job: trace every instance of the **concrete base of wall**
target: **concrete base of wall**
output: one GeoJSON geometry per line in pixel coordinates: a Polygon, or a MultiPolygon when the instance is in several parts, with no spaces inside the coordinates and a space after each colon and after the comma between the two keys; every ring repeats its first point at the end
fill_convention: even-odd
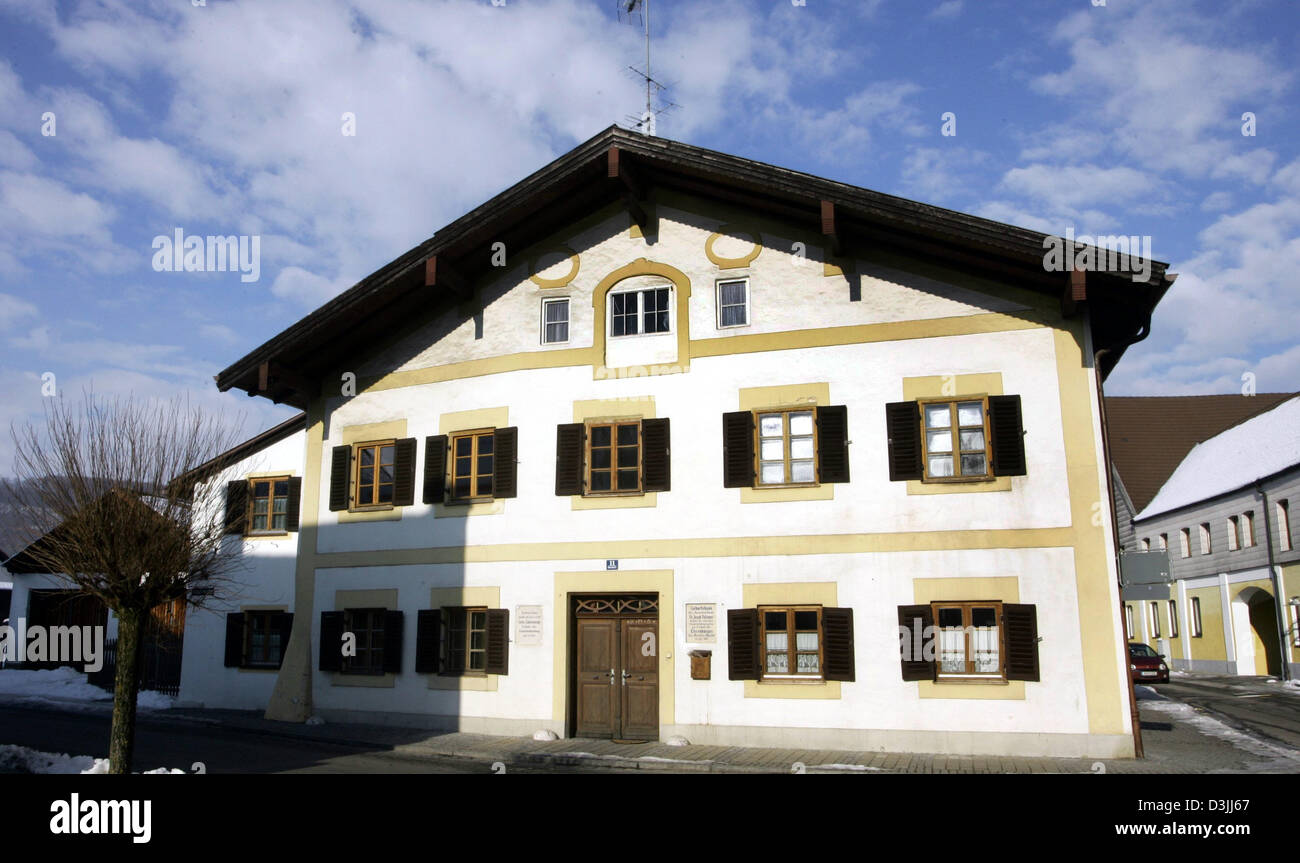
{"type": "Polygon", "coordinates": [[[322,708],[318,708],[315,712],[329,723],[349,723],[372,724],[441,731],[473,733],[520,737],[531,737],[537,730],[550,730],[560,737],[564,737],[564,723],[546,719],[515,719],[425,714],[322,708]]]}
{"type": "Polygon", "coordinates": [[[982,755],[1036,757],[1104,758],[1134,758],[1133,738],[1129,735],[1105,735],[1044,733],[883,730],[677,725],[661,727],[661,739],[676,735],[684,736],[693,744],[778,748],[826,749],[852,751],[907,752],[954,755],[982,755]]]}

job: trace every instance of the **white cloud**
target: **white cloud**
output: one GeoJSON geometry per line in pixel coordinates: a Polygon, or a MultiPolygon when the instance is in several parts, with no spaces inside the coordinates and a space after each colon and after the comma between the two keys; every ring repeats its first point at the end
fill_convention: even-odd
{"type": "Polygon", "coordinates": [[[8,330],[21,320],[30,317],[36,317],[39,313],[37,308],[33,304],[12,295],[0,293],[0,331],[8,330]]]}
{"type": "Polygon", "coordinates": [[[927,14],[927,18],[933,20],[947,20],[955,18],[959,16],[962,10],[964,4],[964,0],[945,0],[927,14]]]}

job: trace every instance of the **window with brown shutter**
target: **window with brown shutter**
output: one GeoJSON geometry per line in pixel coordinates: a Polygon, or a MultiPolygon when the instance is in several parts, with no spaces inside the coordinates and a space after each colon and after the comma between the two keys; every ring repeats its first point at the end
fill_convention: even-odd
{"type": "Polygon", "coordinates": [[[416,673],[438,673],[441,669],[442,637],[442,609],[424,609],[417,612],[417,635],[415,669],[416,673]]]}
{"type": "Polygon", "coordinates": [[[342,670],[342,660],[343,634],[346,628],[345,611],[326,611],[321,613],[320,627],[319,670],[337,672],[342,670]]]}
{"type": "Polygon", "coordinates": [[[761,675],[762,648],[760,638],[759,609],[750,609],[728,609],[727,616],[728,667],[730,680],[758,680],[761,675]]]}
{"type": "Polygon", "coordinates": [[[493,496],[495,472],[495,436],[492,429],[482,429],[474,431],[458,432],[449,436],[451,461],[450,480],[450,497],[452,501],[467,502],[478,500],[490,500],[493,496]]]}
{"type": "Polygon", "coordinates": [[[1039,656],[1035,606],[994,601],[938,601],[925,605],[899,606],[898,611],[903,680],[935,680],[939,682],[970,679],[1039,681],[1039,656]]]}
{"type": "Polygon", "coordinates": [[[887,443],[890,481],[920,480],[924,477],[920,409],[916,401],[892,403],[886,404],[887,443]]]}
{"type": "Polygon", "coordinates": [[[855,677],[855,656],[852,609],[823,607],[819,605],[791,605],[787,606],[760,606],[755,609],[728,610],[729,679],[854,681],[855,677]]]}
{"type": "Polygon", "coordinates": [[[329,510],[334,511],[348,510],[350,501],[350,471],[353,449],[351,445],[342,445],[332,448],[329,500],[329,510]]]}
{"type": "Polygon", "coordinates": [[[724,446],[724,487],[778,488],[849,482],[847,408],[842,405],[829,406],[785,407],[728,413],[723,416],[724,446]]]}
{"type": "Polygon", "coordinates": [[[557,427],[556,495],[610,496],[634,495],[671,490],[670,421],[666,418],[633,419],[611,418],[564,425],[557,427]]]}
{"type": "Polygon", "coordinates": [[[493,495],[497,498],[515,498],[517,494],[517,445],[518,431],[516,427],[494,429],[494,449],[495,455],[493,489],[493,495]]]}
{"type": "Polygon", "coordinates": [[[724,487],[729,488],[754,486],[754,414],[750,411],[739,411],[723,414],[723,455],[724,487]]]}
{"type": "Polygon", "coordinates": [[[353,483],[354,492],[352,504],[354,509],[378,507],[390,507],[394,504],[396,441],[390,440],[358,444],[355,448],[353,483]]]}
{"type": "Polygon", "coordinates": [[[225,522],[224,533],[228,535],[242,535],[246,532],[248,501],[248,491],[249,485],[247,479],[227,482],[226,495],[225,522]]]}
{"type": "Polygon", "coordinates": [[[933,612],[929,605],[898,606],[898,627],[902,677],[904,681],[932,680],[936,677],[935,647],[933,635],[933,612]]]}
{"type": "MultiPolygon", "coordinates": [[[[351,634],[355,655],[341,655],[341,664],[338,670],[344,673],[374,675],[384,674],[385,652],[387,645],[385,622],[388,613],[385,609],[369,608],[365,609],[345,609],[341,635],[345,633],[351,634]]],[[[327,647],[322,631],[322,662],[327,647]]],[[[337,649],[341,654],[342,638],[337,649]]]]}
{"type": "Polygon", "coordinates": [[[573,423],[557,425],[556,468],[555,492],[557,496],[569,496],[583,494],[585,441],[586,428],[584,423],[573,423]]]}
{"type": "Polygon", "coordinates": [[[448,443],[448,435],[426,436],[424,479],[422,501],[427,504],[443,502],[446,494],[446,470],[448,443]]]}

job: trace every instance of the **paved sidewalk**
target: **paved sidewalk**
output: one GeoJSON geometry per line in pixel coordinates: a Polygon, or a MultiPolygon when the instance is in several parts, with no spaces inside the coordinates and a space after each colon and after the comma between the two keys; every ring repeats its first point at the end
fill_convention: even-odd
{"type": "MultiPolygon", "coordinates": [[[[370,748],[373,754],[398,759],[457,758],[481,763],[485,771],[512,767],[578,766],[623,771],[730,773],[1068,773],[1091,774],[1248,773],[1267,772],[1300,773],[1300,752],[1233,730],[1205,712],[1160,695],[1160,687],[1141,686],[1138,692],[1146,759],[1132,760],[984,756],[685,745],[672,747],[664,743],[620,744],[605,740],[575,739],[536,741],[528,738],[443,732],[375,724],[294,724],[265,720],[260,712],[185,708],[139,712],[140,722],[163,725],[171,723],[209,724],[259,735],[370,748]]],[[[109,713],[112,706],[103,702],[66,704],[68,710],[109,713]]],[[[1223,685],[1260,687],[1262,691],[1276,691],[1277,684],[1236,678],[1223,685]]],[[[40,699],[47,708],[56,699],[40,699]]]]}

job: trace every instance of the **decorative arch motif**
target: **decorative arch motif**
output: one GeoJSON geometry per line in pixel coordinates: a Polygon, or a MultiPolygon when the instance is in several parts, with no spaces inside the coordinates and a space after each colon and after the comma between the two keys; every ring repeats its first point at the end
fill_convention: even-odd
{"type": "Polygon", "coordinates": [[[593,316],[593,371],[595,379],[605,379],[623,377],[634,371],[637,376],[682,372],[688,371],[690,362],[689,303],[691,292],[691,281],[681,270],[664,263],[639,258],[634,261],[609,273],[597,284],[592,293],[593,316]],[[611,289],[620,282],[639,276],[659,276],[669,281],[675,286],[677,332],[677,361],[671,368],[653,366],[647,369],[612,369],[605,366],[606,345],[607,297],[611,289]]]}
{"type": "Polygon", "coordinates": [[[748,267],[758,256],[762,250],[761,235],[757,232],[747,230],[731,225],[721,225],[717,232],[710,234],[705,243],[705,255],[710,261],[721,269],[734,269],[748,267]],[[751,251],[745,255],[737,257],[721,257],[714,250],[714,245],[720,238],[741,236],[742,235],[750,239],[753,247],[751,251]]]}
{"type": "Polygon", "coordinates": [[[541,289],[567,287],[576,277],[580,268],[580,256],[571,247],[563,245],[542,250],[532,256],[529,263],[529,279],[541,289]],[[566,275],[553,279],[548,279],[537,275],[541,258],[546,255],[553,253],[567,254],[570,262],[570,270],[566,275]]]}

